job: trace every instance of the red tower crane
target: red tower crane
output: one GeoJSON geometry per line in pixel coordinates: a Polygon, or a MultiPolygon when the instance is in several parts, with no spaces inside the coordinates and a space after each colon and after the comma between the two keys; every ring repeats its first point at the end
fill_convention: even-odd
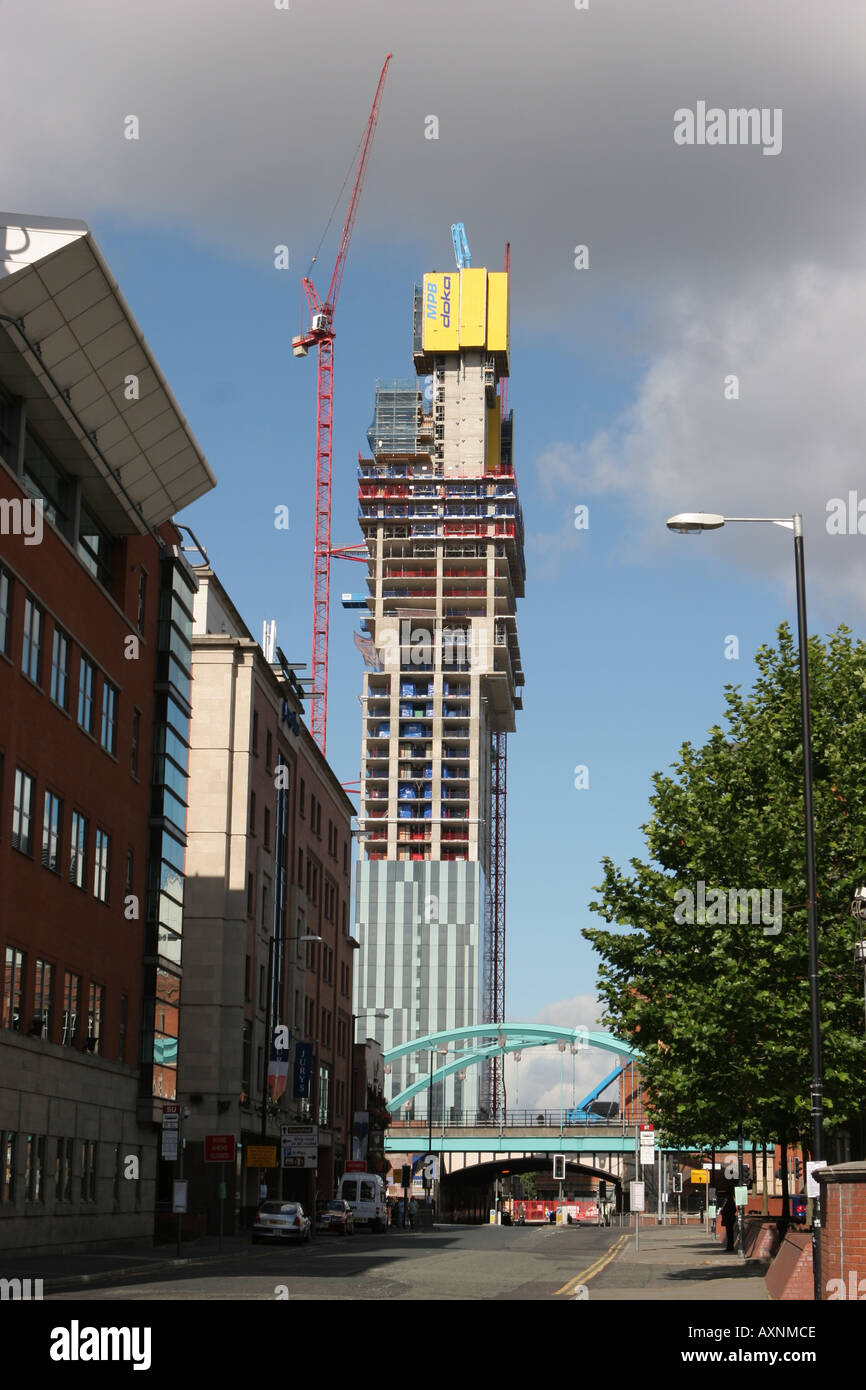
{"type": "Polygon", "coordinates": [[[307,333],[293,338],[292,347],[294,356],[305,356],[310,346],[318,347],[316,469],[315,498],[313,627],[311,733],[324,755],[326,742],[330,569],[331,550],[330,539],[331,503],[334,317],[349,245],[376,127],[387,70],[392,54],[387,54],[362,142],[354,184],[335,265],[325,300],[321,301],[310,277],[304,277],[302,281],[311,317],[311,326],[307,333]]]}

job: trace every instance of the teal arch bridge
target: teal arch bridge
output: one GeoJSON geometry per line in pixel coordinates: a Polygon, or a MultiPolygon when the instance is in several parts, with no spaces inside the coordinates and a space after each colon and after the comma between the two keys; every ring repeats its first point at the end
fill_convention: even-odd
{"type": "MultiPolygon", "coordinates": [[[[596,1155],[633,1154],[635,1143],[633,1123],[626,1126],[623,1116],[607,1122],[588,1112],[581,1120],[561,1109],[543,1114],[508,1115],[442,1116],[439,1124],[434,1114],[426,1120],[401,1120],[401,1112],[415,1096],[426,1092],[449,1076],[499,1056],[553,1045],[563,1054],[594,1048],[615,1054],[624,1062],[641,1059],[637,1051],[608,1033],[536,1023],[510,1023],[494,1024],[488,1023],[431,1033],[398,1045],[383,1053],[386,1065],[409,1054],[447,1052],[447,1060],[386,1102],[393,1118],[385,1139],[385,1153],[403,1153],[410,1148],[445,1154],[505,1155],[554,1153],[581,1156],[584,1164],[596,1155]]],[[[597,1091],[614,1079],[616,1069],[597,1091]]]]}

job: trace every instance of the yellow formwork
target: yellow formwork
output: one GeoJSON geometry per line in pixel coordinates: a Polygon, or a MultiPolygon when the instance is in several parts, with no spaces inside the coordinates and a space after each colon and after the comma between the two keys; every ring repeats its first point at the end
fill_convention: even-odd
{"type": "Polygon", "coordinates": [[[509,349],[509,311],[508,274],[504,272],[489,272],[487,284],[487,334],[486,343],[488,352],[507,353],[509,349]]]}
{"type": "Polygon", "coordinates": [[[461,348],[472,347],[483,347],[485,342],[487,287],[487,272],[485,268],[461,269],[460,274],[459,344],[461,348]]]}

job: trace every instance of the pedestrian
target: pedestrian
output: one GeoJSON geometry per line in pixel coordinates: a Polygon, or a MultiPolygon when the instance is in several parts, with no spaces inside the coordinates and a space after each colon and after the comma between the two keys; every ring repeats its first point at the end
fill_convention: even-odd
{"type": "Polygon", "coordinates": [[[735,1247],[734,1240],[734,1234],[737,1222],[737,1210],[732,1192],[729,1188],[724,1203],[721,1209],[721,1221],[726,1230],[727,1240],[726,1251],[733,1251],[735,1247]]]}
{"type": "Polygon", "coordinates": [[[266,1181],[262,1180],[259,1191],[260,1201],[263,1202],[268,1199],[268,1185],[266,1181]]]}
{"type": "Polygon", "coordinates": [[[410,1198],[409,1205],[409,1223],[410,1229],[414,1231],[417,1214],[417,1203],[414,1196],[410,1198]]]}

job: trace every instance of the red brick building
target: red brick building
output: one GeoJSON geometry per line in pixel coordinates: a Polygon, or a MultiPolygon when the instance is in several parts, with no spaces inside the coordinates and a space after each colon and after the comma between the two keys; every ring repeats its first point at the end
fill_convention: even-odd
{"type": "Polygon", "coordinates": [[[0,1021],[0,1248],[38,1249],[149,1235],[152,1229],[159,1100],[175,1093],[183,870],[191,609],[195,580],[178,549],[169,518],[215,482],[86,225],[23,217],[0,225],[0,945],[4,966],[0,1021]]]}

